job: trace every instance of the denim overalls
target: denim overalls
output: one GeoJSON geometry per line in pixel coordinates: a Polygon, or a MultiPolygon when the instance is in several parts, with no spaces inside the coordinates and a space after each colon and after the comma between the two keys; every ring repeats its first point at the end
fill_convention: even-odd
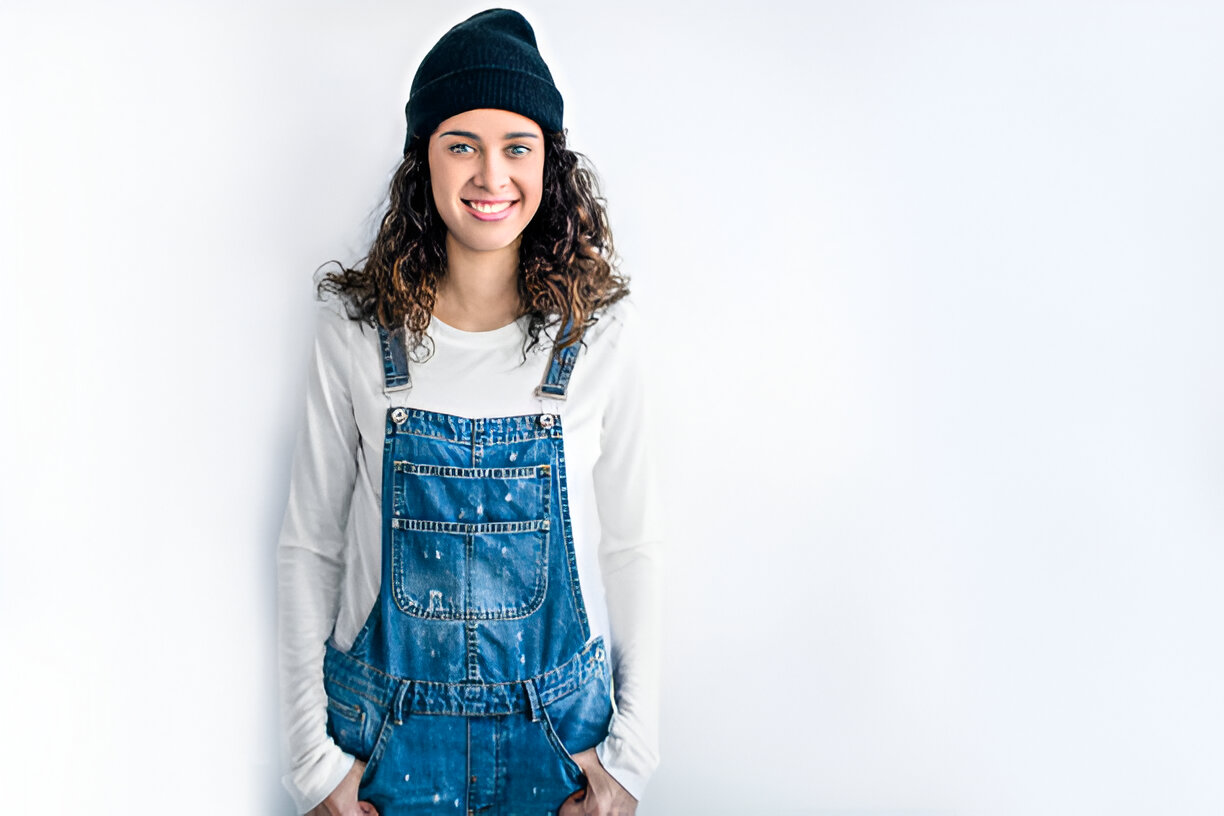
{"type": "Polygon", "coordinates": [[[382,574],[379,595],[368,618],[347,654],[328,642],[324,666],[329,732],[343,750],[367,762],[358,797],[371,801],[383,816],[410,814],[476,814],[506,816],[554,814],[565,798],[586,783],[571,754],[595,746],[606,736],[612,712],[610,667],[602,637],[592,640],[578,579],[568,504],[561,417],[545,409],[546,400],[564,400],[579,347],[573,345],[552,356],[537,394],[543,407],[539,414],[472,419],[414,409],[400,403],[412,386],[402,334],[379,330],[385,386],[389,401],[385,426],[382,491],[382,574]]]}

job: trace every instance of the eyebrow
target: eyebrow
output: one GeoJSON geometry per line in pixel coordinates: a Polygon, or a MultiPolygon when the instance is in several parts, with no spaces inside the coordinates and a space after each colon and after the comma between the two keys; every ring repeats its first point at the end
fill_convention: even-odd
{"type": "MultiPolygon", "coordinates": [[[[447,136],[456,136],[470,139],[478,142],[483,141],[477,134],[465,131],[449,131],[439,134],[438,139],[447,136]]],[[[539,138],[536,134],[529,132],[511,132],[505,134],[503,138],[506,140],[525,138],[539,138]]]]}

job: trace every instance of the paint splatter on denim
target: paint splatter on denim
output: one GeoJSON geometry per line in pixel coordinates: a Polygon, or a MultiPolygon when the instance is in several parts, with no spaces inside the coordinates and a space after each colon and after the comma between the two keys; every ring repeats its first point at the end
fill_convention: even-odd
{"type": "MultiPolygon", "coordinates": [[[[324,668],[330,734],[345,751],[368,761],[359,792],[385,816],[404,814],[475,814],[505,816],[554,814],[564,799],[586,783],[571,754],[597,745],[606,735],[611,713],[609,661],[601,638],[591,639],[577,574],[568,506],[561,416],[550,413],[474,419],[401,407],[388,408],[384,449],[382,583],[374,609],[347,654],[328,644],[324,668]]],[[[387,393],[403,392],[411,387],[407,357],[396,337],[380,331],[387,393]]],[[[564,399],[577,351],[573,346],[551,360],[538,397],[564,399]]]]}

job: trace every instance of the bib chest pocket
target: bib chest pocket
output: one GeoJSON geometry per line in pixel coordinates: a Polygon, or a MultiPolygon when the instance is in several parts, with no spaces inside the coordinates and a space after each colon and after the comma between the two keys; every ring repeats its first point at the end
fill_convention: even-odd
{"type": "Polygon", "coordinates": [[[433,619],[509,619],[526,617],[539,608],[547,591],[547,578],[551,467],[548,463],[518,467],[466,468],[394,461],[394,512],[391,519],[393,590],[396,606],[407,615],[433,619]]]}

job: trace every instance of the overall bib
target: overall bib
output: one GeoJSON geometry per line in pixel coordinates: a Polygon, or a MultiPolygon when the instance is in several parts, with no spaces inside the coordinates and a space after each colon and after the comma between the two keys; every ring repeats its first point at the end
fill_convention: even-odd
{"type": "Polygon", "coordinates": [[[586,784],[571,754],[593,747],[605,738],[612,713],[610,663],[601,637],[592,640],[577,573],[568,502],[561,416],[543,410],[546,399],[564,400],[578,350],[574,345],[552,356],[537,394],[542,408],[539,414],[472,419],[396,405],[412,385],[402,335],[379,330],[385,389],[390,399],[385,425],[382,490],[382,573],[379,595],[370,614],[347,654],[328,642],[324,666],[329,732],[343,750],[367,762],[358,797],[374,804],[382,816],[429,814],[507,816],[554,814],[568,795],[586,784]]]}

